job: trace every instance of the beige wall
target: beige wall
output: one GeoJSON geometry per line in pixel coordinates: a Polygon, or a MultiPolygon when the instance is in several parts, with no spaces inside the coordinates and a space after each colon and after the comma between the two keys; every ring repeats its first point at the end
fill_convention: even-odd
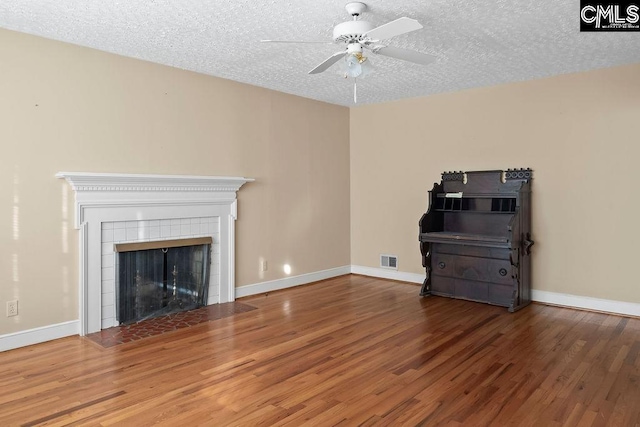
{"type": "Polygon", "coordinates": [[[427,208],[427,193],[443,171],[498,169],[528,166],[534,168],[532,225],[535,242],[533,249],[533,289],[640,303],[637,274],[637,239],[640,235],[640,206],[638,168],[640,156],[637,127],[640,114],[640,64],[584,73],[351,109],[351,264],[378,267],[380,252],[399,255],[399,270],[423,274],[417,239],[419,218],[427,208]]]}
{"type": "Polygon", "coordinates": [[[245,185],[239,192],[239,219],[237,223],[237,286],[285,277],[281,265],[291,263],[293,276],[349,264],[349,116],[348,109],[241,84],[0,29],[0,141],[2,148],[0,179],[0,334],[8,333],[77,319],[77,233],[73,226],[73,193],[64,181],[53,178],[57,171],[74,171],[244,176],[256,178],[256,182],[245,185]],[[20,316],[9,318],[4,317],[5,302],[18,297],[20,316]],[[270,269],[264,274],[259,272],[259,258],[267,259],[270,269]]]}

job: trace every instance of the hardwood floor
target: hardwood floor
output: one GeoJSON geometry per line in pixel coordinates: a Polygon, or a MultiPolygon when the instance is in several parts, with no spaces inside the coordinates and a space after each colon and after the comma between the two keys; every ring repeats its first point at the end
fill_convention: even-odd
{"type": "Polygon", "coordinates": [[[512,315],[500,307],[435,297],[419,298],[417,286],[353,275],[266,295],[244,298],[239,301],[259,308],[253,311],[106,349],[84,338],[72,337],[0,354],[0,425],[115,425],[140,426],[153,424],[190,426],[263,425],[430,425],[474,426],[533,425],[537,426],[610,425],[631,426],[640,424],[640,320],[534,304],[512,315]]]}

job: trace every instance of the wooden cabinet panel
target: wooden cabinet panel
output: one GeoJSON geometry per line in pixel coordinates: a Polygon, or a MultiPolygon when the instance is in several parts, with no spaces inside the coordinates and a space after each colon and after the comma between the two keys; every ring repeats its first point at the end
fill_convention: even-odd
{"type": "Polygon", "coordinates": [[[435,276],[434,275],[432,283],[432,292],[437,295],[453,297],[455,294],[455,279],[447,277],[435,276]]]}
{"type": "Polygon", "coordinates": [[[511,301],[514,296],[513,294],[514,290],[513,286],[509,285],[504,285],[492,284],[489,288],[488,301],[497,305],[505,306],[509,306],[511,301]]]}
{"type": "Polygon", "coordinates": [[[454,295],[459,298],[482,302],[488,302],[489,298],[489,288],[491,285],[487,283],[467,280],[457,279],[455,282],[455,291],[454,295]]]}

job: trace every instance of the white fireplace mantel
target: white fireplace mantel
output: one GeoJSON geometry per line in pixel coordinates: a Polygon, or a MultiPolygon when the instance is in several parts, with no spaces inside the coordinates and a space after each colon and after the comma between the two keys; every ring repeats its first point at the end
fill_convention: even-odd
{"type": "Polygon", "coordinates": [[[236,200],[236,193],[244,183],[255,181],[252,178],[213,176],[165,175],[139,174],[91,173],[80,172],[58,172],[55,177],[66,179],[76,193],[76,228],[80,228],[83,221],[83,207],[90,206],[122,203],[127,204],[148,204],[156,201],[163,204],[182,203],[188,200],[196,202],[209,202],[214,200],[222,202],[228,199],[236,200]]]}
{"type": "Polygon", "coordinates": [[[235,297],[235,223],[237,216],[237,200],[236,193],[244,183],[255,181],[251,178],[235,177],[169,175],[127,174],[69,172],[58,172],[55,177],[65,179],[75,191],[75,227],[80,230],[79,255],[80,276],[79,297],[79,311],[81,335],[99,331],[101,326],[102,223],[125,221],[146,221],[209,217],[219,217],[221,249],[220,253],[219,290],[215,301],[209,300],[208,304],[233,301],[235,297]]]}

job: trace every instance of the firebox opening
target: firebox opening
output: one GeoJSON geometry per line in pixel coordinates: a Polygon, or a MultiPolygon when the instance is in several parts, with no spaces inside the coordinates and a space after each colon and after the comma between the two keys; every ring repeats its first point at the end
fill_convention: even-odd
{"type": "Polygon", "coordinates": [[[191,239],[156,242],[144,242],[144,244],[117,245],[116,274],[116,314],[119,324],[128,324],[176,312],[194,309],[206,305],[209,284],[211,257],[211,238],[203,245],[200,238],[195,242],[191,239]]]}

